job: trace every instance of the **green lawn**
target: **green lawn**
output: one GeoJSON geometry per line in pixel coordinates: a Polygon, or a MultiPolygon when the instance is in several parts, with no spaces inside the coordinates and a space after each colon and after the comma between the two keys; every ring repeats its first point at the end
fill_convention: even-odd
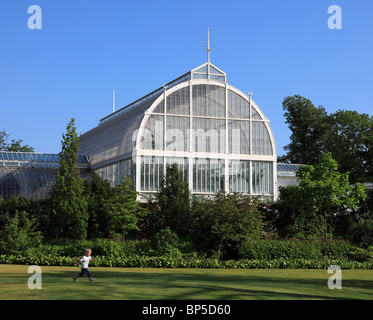
{"type": "Polygon", "coordinates": [[[87,277],[80,278],[74,283],[71,278],[80,270],[76,267],[41,267],[42,273],[42,289],[29,290],[27,283],[30,276],[27,272],[29,266],[17,265],[0,265],[0,300],[73,300],[78,299],[99,300],[103,299],[138,300],[204,300],[208,299],[217,300],[289,299],[293,300],[304,299],[362,299],[367,300],[373,299],[373,270],[342,270],[342,289],[328,289],[327,282],[330,276],[326,270],[293,270],[283,269],[279,270],[205,269],[147,269],[125,268],[104,268],[94,267],[90,268],[96,281],[89,283],[87,277]]]}

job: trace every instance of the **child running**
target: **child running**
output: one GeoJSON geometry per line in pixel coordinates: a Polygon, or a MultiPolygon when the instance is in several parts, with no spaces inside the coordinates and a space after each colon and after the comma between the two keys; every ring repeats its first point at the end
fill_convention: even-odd
{"type": "MultiPolygon", "coordinates": [[[[97,259],[92,259],[91,255],[92,251],[91,249],[86,249],[85,252],[84,256],[79,260],[81,263],[81,271],[78,275],[74,276],[73,277],[73,281],[76,281],[76,279],[84,275],[86,273],[89,278],[89,280],[90,282],[95,280],[96,279],[92,278],[92,275],[89,269],[88,270],[88,265],[90,260],[94,261],[97,259]]],[[[74,266],[77,266],[78,264],[79,263],[75,263],[74,266]]],[[[75,261],[75,258],[72,259],[75,261]]]]}

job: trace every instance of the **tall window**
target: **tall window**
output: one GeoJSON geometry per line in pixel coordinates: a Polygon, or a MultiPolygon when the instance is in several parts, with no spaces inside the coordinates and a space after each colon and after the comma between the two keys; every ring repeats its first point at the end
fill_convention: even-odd
{"type": "Polygon", "coordinates": [[[140,186],[141,190],[146,191],[157,191],[163,175],[163,157],[142,156],[141,159],[140,186]]]}
{"type": "Polygon", "coordinates": [[[273,162],[268,162],[252,161],[252,189],[253,187],[252,194],[273,194],[273,162]]]}
{"type": "Polygon", "coordinates": [[[193,192],[204,192],[211,193],[220,191],[224,190],[224,160],[214,159],[194,159],[193,168],[193,192]]]}
{"type": "Polygon", "coordinates": [[[231,160],[229,164],[229,192],[248,193],[250,192],[250,161],[235,160],[231,160]]]}

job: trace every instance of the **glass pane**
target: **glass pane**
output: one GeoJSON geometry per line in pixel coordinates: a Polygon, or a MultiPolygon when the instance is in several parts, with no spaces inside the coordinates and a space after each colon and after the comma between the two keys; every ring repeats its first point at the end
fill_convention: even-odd
{"type": "Polygon", "coordinates": [[[193,115],[199,116],[220,117],[225,117],[225,88],[219,86],[211,85],[194,85],[192,89],[192,97],[193,115]]]}
{"type": "Polygon", "coordinates": [[[228,92],[228,117],[232,118],[245,119],[249,119],[250,117],[250,105],[249,101],[246,100],[236,93],[230,90],[228,92]]]}
{"type": "Polygon", "coordinates": [[[264,162],[252,161],[252,189],[253,194],[273,194],[273,162],[264,162]]]}
{"type": "Polygon", "coordinates": [[[167,97],[167,112],[168,114],[189,115],[190,111],[190,96],[189,91],[190,93],[189,86],[188,86],[174,92],[168,96],[167,97]]]}
{"type": "Polygon", "coordinates": [[[210,75],[210,79],[219,81],[224,82],[225,82],[225,78],[224,76],[212,75],[214,74],[210,75]]]}
{"type": "Polygon", "coordinates": [[[208,79],[207,73],[205,74],[201,74],[193,73],[193,79],[208,79]]]}
{"type": "Polygon", "coordinates": [[[193,168],[193,192],[201,192],[212,193],[224,190],[224,160],[210,159],[194,159],[193,168]]]}
{"type": "Polygon", "coordinates": [[[249,169],[249,161],[232,160],[231,162],[230,160],[229,173],[229,191],[232,192],[245,193],[249,193],[249,184],[250,180],[249,169]]]}
{"type": "Polygon", "coordinates": [[[166,123],[167,123],[166,136],[166,150],[173,151],[188,151],[189,137],[188,138],[189,127],[190,129],[189,121],[190,121],[188,117],[167,116],[166,123]]]}
{"type": "Polygon", "coordinates": [[[141,190],[146,191],[157,191],[163,175],[163,157],[142,156],[141,159],[140,186],[141,190]]]}
{"type": "Polygon", "coordinates": [[[268,131],[264,122],[253,121],[252,124],[253,128],[252,129],[252,146],[253,144],[252,150],[253,154],[258,155],[272,155],[273,153],[272,145],[268,131]]]}
{"type": "Polygon", "coordinates": [[[206,152],[221,153],[225,153],[225,144],[226,146],[225,137],[226,133],[225,126],[225,120],[206,118],[193,118],[193,129],[192,133],[193,149],[194,152],[206,152]]]}
{"type": "Polygon", "coordinates": [[[228,120],[228,147],[229,153],[238,154],[250,154],[250,121],[228,120]]]}
{"type": "Polygon", "coordinates": [[[251,114],[253,120],[254,119],[262,120],[261,116],[259,114],[253,105],[252,109],[252,113],[251,111],[252,115],[251,114]]]}
{"type": "Polygon", "coordinates": [[[148,120],[143,131],[143,135],[140,139],[140,148],[146,150],[163,150],[164,138],[163,132],[164,130],[164,117],[160,115],[151,115],[148,120]]]}
{"type": "Polygon", "coordinates": [[[211,65],[210,66],[210,73],[213,74],[224,75],[223,73],[211,65]]]}
{"type": "Polygon", "coordinates": [[[188,159],[186,158],[180,158],[174,157],[176,158],[166,158],[166,166],[168,166],[175,163],[177,164],[178,168],[179,171],[183,172],[184,178],[188,180],[188,159]]]}
{"type": "Polygon", "coordinates": [[[206,64],[204,65],[200,68],[194,71],[194,72],[207,73],[207,69],[208,65],[206,64]]]}
{"type": "Polygon", "coordinates": [[[164,100],[162,100],[155,108],[153,112],[156,113],[164,113],[164,100]]]}

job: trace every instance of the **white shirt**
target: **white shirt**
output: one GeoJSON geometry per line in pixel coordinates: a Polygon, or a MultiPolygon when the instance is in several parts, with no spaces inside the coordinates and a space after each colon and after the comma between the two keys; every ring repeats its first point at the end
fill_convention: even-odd
{"type": "Polygon", "coordinates": [[[88,265],[90,260],[91,260],[91,257],[83,256],[80,260],[81,263],[82,261],[81,266],[81,268],[88,269],[88,265]]]}

